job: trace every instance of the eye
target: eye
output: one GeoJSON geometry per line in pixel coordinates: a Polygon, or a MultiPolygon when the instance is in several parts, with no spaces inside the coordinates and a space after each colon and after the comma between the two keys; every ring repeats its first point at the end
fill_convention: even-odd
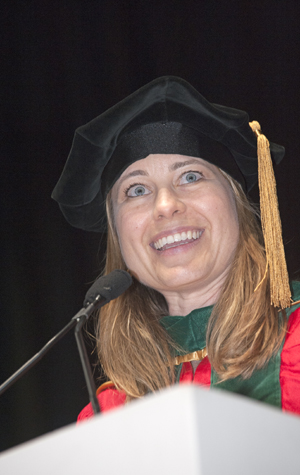
{"type": "Polygon", "coordinates": [[[201,172],[193,171],[190,171],[183,173],[180,178],[179,184],[181,185],[195,182],[199,181],[203,176],[201,172]]]}
{"type": "Polygon", "coordinates": [[[146,195],[150,193],[150,190],[143,185],[141,184],[132,184],[134,185],[130,185],[125,191],[125,194],[129,197],[135,197],[142,196],[146,195]]]}

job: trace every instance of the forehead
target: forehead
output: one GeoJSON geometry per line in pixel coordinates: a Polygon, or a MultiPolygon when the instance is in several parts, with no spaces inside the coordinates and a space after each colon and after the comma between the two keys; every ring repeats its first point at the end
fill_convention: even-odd
{"type": "Polygon", "coordinates": [[[156,179],[160,177],[165,176],[181,168],[191,166],[197,166],[199,171],[205,172],[206,172],[206,177],[214,179],[221,182],[227,189],[230,189],[229,183],[217,167],[211,163],[200,158],[177,154],[149,154],[146,158],[138,160],[128,166],[121,175],[112,188],[112,194],[115,198],[120,190],[123,182],[127,182],[135,177],[149,177],[152,179],[156,179]],[[202,168],[199,170],[199,164],[202,168]]]}
{"type": "Polygon", "coordinates": [[[210,163],[200,158],[176,154],[149,154],[146,158],[136,161],[127,167],[116,182],[113,188],[118,188],[123,181],[135,176],[147,176],[158,171],[171,172],[186,166],[193,165],[199,165],[216,174],[220,174],[217,167],[210,163]]]}
{"type": "Polygon", "coordinates": [[[178,176],[181,173],[180,168],[185,173],[188,171],[197,171],[202,173],[204,178],[209,182],[224,190],[226,194],[232,202],[233,207],[235,207],[235,202],[234,193],[229,181],[226,177],[226,173],[211,163],[200,158],[177,154],[149,154],[146,158],[138,160],[128,166],[121,175],[112,188],[112,196],[113,203],[117,200],[122,190],[134,183],[142,183],[143,176],[158,184],[158,186],[164,186],[165,180],[171,180],[177,170],[178,176]]]}
{"type": "Polygon", "coordinates": [[[175,154],[149,154],[146,158],[136,161],[127,167],[125,171],[122,173],[121,178],[127,174],[134,170],[145,168],[153,166],[159,166],[165,168],[169,168],[170,166],[170,171],[172,171],[183,166],[191,164],[198,164],[200,163],[207,167],[212,169],[216,169],[216,167],[208,162],[200,158],[183,155],[175,154]]]}

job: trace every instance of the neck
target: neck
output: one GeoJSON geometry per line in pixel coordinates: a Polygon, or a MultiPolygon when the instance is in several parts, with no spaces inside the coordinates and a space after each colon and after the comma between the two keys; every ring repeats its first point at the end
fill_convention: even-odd
{"type": "Polygon", "coordinates": [[[169,315],[172,316],[176,315],[181,316],[186,316],[192,311],[198,308],[206,307],[214,304],[218,301],[225,279],[223,278],[196,289],[179,291],[173,292],[162,292],[168,304],[169,310],[169,315]]]}

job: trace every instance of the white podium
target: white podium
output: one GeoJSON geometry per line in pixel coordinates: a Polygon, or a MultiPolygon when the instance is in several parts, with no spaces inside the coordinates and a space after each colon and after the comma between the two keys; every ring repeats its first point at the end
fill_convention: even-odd
{"type": "Polygon", "coordinates": [[[107,414],[100,415],[78,425],[74,424],[7,451],[0,456],[0,475],[60,475],[105,474],[156,475],[160,474],[181,475],[206,475],[210,474],[235,475],[267,475],[300,475],[300,417],[284,414],[277,409],[255,401],[219,390],[207,390],[183,384],[150,396],[107,414]]]}

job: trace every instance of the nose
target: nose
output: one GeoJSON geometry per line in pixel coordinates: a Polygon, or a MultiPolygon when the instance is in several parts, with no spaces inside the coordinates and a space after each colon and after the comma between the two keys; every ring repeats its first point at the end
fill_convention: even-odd
{"type": "Polygon", "coordinates": [[[156,197],[154,209],[154,215],[155,219],[165,218],[169,219],[173,217],[177,213],[182,213],[186,210],[186,206],[182,200],[177,196],[176,192],[167,188],[161,188],[158,192],[156,197]]]}

